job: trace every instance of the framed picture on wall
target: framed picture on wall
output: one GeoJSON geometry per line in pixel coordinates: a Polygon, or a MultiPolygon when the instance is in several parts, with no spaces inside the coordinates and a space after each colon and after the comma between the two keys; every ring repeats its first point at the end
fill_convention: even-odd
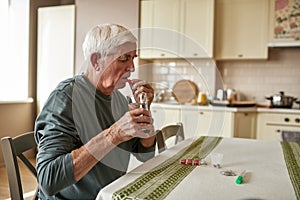
{"type": "Polygon", "coordinates": [[[300,0],[275,0],[275,2],[274,7],[271,7],[271,9],[274,9],[274,25],[273,34],[275,39],[291,39],[300,40],[300,0]]]}

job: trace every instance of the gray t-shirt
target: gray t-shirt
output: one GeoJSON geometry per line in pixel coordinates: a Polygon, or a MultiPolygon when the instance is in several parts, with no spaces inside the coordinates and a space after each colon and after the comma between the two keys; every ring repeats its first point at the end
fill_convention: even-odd
{"type": "Polygon", "coordinates": [[[112,95],[108,96],[103,94],[94,87],[87,79],[84,75],[79,75],[61,82],[57,87],[50,95],[35,123],[35,137],[38,144],[37,165],[39,188],[39,194],[42,199],[95,199],[100,189],[126,173],[131,152],[141,161],[145,161],[154,156],[154,147],[148,148],[143,147],[138,138],[134,138],[117,146],[95,165],[80,181],[76,182],[73,169],[71,151],[78,148],[89,141],[93,137],[109,127],[128,111],[128,104],[125,97],[119,91],[115,90],[112,95]]]}

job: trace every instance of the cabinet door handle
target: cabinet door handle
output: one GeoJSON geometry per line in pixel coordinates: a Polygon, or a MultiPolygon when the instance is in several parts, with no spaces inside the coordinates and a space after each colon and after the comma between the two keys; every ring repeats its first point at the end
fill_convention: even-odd
{"type": "Polygon", "coordinates": [[[204,115],[204,112],[199,112],[200,115],[204,115]]]}
{"type": "Polygon", "coordinates": [[[289,122],[291,120],[289,118],[285,118],[284,120],[285,122],[289,122]]]}
{"type": "Polygon", "coordinates": [[[240,58],[243,57],[243,54],[238,54],[239,59],[240,58]]]}
{"type": "Polygon", "coordinates": [[[280,133],[281,131],[282,130],[278,129],[274,131],[280,133]]]}

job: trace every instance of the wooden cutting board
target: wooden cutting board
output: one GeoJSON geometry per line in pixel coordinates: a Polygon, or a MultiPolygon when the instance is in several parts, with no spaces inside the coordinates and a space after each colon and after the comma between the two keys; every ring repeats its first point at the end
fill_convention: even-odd
{"type": "Polygon", "coordinates": [[[174,86],[173,87],[173,95],[176,101],[181,104],[188,103],[189,103],[193,100],[196,100],[199,92],[197,85],[192,81],[188,80],[181,80],[177,82],[176,82],[174,86]]]}

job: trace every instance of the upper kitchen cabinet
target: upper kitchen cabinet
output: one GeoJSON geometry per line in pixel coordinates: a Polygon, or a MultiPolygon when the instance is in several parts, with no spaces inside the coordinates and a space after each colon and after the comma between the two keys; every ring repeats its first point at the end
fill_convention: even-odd
{"type": "Polygon", "coordinates": [[[269,37],[269,41],[268,45],[272,47],[273,46],[300,46],[300,0],[270,0],[270,10],[269,37]]]}
{"type": "Polygon", "coordinates": [[[145,0],[141,2],[141,19],[140,24],[141,28],[140,33],[140,58],[172,58],[177,57],[177,53],[179,48],[179,36],[178,32],[179,28],[179,0],[145,0]]]}
{"type": "Polygon", "coordinates": [[[180,57],[189,58],[205,58],[212,57],[213,51],[214,6],[214,0],[141,0],[141,18],[140,25],[141,29],[140,34],[140,58],[176,58],[180,57]]]}
{"type": "Polygon", "coordinates": [[[182,42],[181,46],[182,54],[185,57],[191,58],[196,57],[209,57],[209,58],[213,57],[213,48],[214,14],[214,0],[182,0],[182,9],[183,9],[181,17],[182,23],[182,33],[186,36],[180,41],[182,42]]]}
{"type": "Polygon", "coordinates": [[[215,39],[214,57],[218,60],[225,59],[267,59],[268,55],[268,26],[269,0],[216,0],[216,4],[215,39]]]}

